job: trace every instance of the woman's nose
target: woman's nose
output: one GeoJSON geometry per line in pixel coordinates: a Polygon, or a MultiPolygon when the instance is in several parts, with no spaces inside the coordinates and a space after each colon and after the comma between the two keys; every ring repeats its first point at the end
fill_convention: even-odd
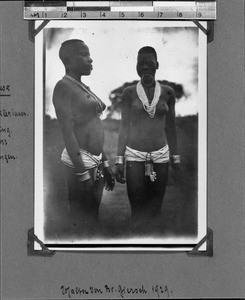
{"type": "Polygon", "coordinates": [[[148,65],[149,64],[145,63],[142,65],[142,69],[148,69],[148,65]]]}

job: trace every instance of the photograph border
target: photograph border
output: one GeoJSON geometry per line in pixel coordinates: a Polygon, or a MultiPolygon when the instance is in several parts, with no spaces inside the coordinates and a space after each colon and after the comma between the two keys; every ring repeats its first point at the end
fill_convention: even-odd
{"type": "MultiPolygon", "coordinates": [[[[198,109],[199,113],[198,126],[198,194],[205,198],[205,207],[200,205],[200,200],[198,195],[198,225],[200,217],[204,218],[204,225],[201,232],[199,230],[197,239],[190,242],[186,239],[176,239],[175,243],[166,244],[166,239],[164,244],[145,244],[141,247],[142,244],[133,244],[117,243],[113,244],[104,242],[100,244],[95,243],[78,244],[77,247],[73,244],[69,244],[64,243],[60,244],[53,243],[43,244],[51,250],[71,250],[80,251],[78,250],[97,251],[111,250],[134,251],[189,251],[194,249],[198,244],[200,251],[207,251],[207,243],[204,241],[201,246],[199,244],[207,235],[207,207],[208,203],[207,194],[207,108],[207,40],[206,33],[199,26],[199,52],[198,56],[199,64],[199,83],[198,98],[205,101],[198,101],[199,108],[198,109]],[[199,136],[204,137],[201,143],[199,136]],[[202,54],[199,53],[202,48],[202,54]]],[[[43,185],[43,177],[39,170],[43,170],[43,154],[38,150],[43,149],[43,140],[37,137],[43,136],[43,112],[41,115],[39,111],[43,111],[44,92],[43,88],[44,80],[43,76],[44,72],[43,65],[44,50],[43,39],[43,33],[42,29],[45,27],[59,27],[61,23],[69,24],[77,21],[56,21],[45,22],[45,25],[39,21],[35,22],[36,31],[43,24],[43,26],[36,36],[35,41],[35,123],[35,161],[34,165],[35,173],[34,205],[35,203],[34,222],[34,235],[41,241],[45,240],[42,228],[40,231],[40,222],[43,223],[44,217],[43,213],[44,209],[39,198],[42,198],[43,193],[42,189],[43,185]]],[[[193,22],[176,20],[175,21],[157,20],[151,21],[155,23],[171,24],[175,23],[176,27],[182,27],[184,23],[189,26],[197,26],[193,22]]],[[[203,28],[207,29],[207,21],[199,22],[203,28]]],[[[40,246],[36,240],[34,250],[40,250],[40,246]]],[[[135,21],[139,23],[145,21],[135,21]]],[[[100,20],[92,20],[97,22],[100,20]]]]}

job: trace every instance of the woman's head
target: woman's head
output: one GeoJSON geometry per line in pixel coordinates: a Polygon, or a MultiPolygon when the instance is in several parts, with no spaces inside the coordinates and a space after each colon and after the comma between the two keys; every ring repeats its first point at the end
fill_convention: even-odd
{"type": "Polygon", "coordinates": [[[154,83],[155,77],[155,73],[159,66],[159,64],[157,60],[157,56],[156,52],[154,48],[149,46],[145,46],[138,51],[137,62],[137,67],[136,65],[137,72],[140,77],[146,84],[147,85],[152,83],[152,80],[154,83]]]}
{"type": "Polygon", "coordinates": [[[90,54],[88,46],[81,40],[77,39],[72,39],[64,42],[62,44],[59,51],[59,56],[65,67],[67,73],[72,72],[79,73],[77,74],[84,75],[88,75],[91,73],[92,67],[92,59],[90,58],[90,54]]]}

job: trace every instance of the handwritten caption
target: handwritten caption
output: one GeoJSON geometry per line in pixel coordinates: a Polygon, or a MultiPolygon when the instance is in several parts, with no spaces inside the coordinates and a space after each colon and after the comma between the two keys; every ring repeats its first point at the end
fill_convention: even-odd
{"type": "MultiPolygon", "coordinates": [[[[1,147],[0,161],[4,162],[8,165],[11,161],[15,161],[18,157],[14,154],[9,152],[9,150],[11,146],[11,142],[14,136],[14,131],[11,125],[3,125],[5,120],[9,120],[15,118],[24,118],[29,116],[29,114],[24,111],[17,111],[13,109],[1,109],[0,112],[0,149],[1,147]]],[[[9,123],[11,122],[6,122],[9,123]]]]}
{"type": "Polygon", "coordinates": [[[147,299],[152,296],[156,298],[160,298],[165,299],[169,298],[173,296],[173,290],[166,285],[161,285],[155,284],[150,287],[146,287],[142,285],[138,287],[131,287],[120,285],[116,286],[105,285],[102,287],[98,287],[90,286],[86,288],[80,287],[73,287],[61,285],[60,289],[61,293],[65,298],[69,297],[70,298],[84,297],[86,300],[86,296],[91,295],[95,296],[96,295],[102,295],[105,297],[110,295],[115,296],[122,298],[132,297],[133,295],[142,296],[147,299]]]}
{"type": "Polygon", "coordinates": [[[0,92],[10,92],[10,85],[8,84],[4,84],[6,85],[0,85],[0,92]]]}

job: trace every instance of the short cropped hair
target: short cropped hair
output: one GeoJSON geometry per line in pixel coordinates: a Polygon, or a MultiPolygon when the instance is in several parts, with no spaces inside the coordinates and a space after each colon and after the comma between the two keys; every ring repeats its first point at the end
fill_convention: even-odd
{"type": "Polygon", "coordinates": [[[70,55],[71,55],[78,49],[76,48],[78,43],[83,43],[84,45],[84,41],[77,39],[69,39],[71,40],[67,40],[62,43],[59,52],[59,56],[64,65],[66,66],[68,60],[70,55]]]}
{"type": "Polygon", "coordinates": [[[147,53],[154,54],[154,55],[157,61],[157,54],[154,48],[149,46],[144,46],[146,47],[142,47],[138,52],[138,55],[145,53],[147,53]]]}

